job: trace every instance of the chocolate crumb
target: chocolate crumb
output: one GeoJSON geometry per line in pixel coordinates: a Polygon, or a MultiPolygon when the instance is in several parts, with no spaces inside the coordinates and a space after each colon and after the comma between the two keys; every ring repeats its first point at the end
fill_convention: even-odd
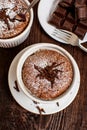
{"type": "Polygon", "coordinates": [[[37,104],[39,103],[33,100],[34,105],[35,104],[37,104]]]}
{"type": "Polygon", "coordinates": [[[17,14],[17,15],[15,19],[19,21],[25,22],[26,20],[26,16],[24,15],[26,14],[21,13],[17,14]]]}
{"type": "Polygon", "coordinates": [[[59,102],[58,102],[56,104],[59,108],[59,102]]]}
{"type": "Polygon", "coordinates": [[[17,85],[17,80],[15,80],[14,83],[15,84],[14,89],[18,92],[19,92],[18,83],[17,85]]]}
{"type": "Polygon", "coordinates": [[[45,110],[44,109],[39,107],[40,106],[36,106],[36,107],[38,110],[41,116],[43,111],[44,114],[45,112],[45,110]]]}

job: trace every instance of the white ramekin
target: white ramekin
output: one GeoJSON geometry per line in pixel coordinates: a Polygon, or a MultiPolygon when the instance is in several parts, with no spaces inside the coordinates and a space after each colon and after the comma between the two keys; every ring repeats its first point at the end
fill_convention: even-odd
{"type": "MultiPolygon", "coordinates": [[[[6,39],[0,39],[0,47],[7,48],[15,47],[16,46],[24,42],[27,37],[28,37],[32,26],[34,14],[33,13],[33,9],[31,9],[30,12],[30,19],[29,23],[24,31],[20,34],[12,38],[6,39]]],[[[24,1],[28,4],[26,5],[28,5],[31,3],[27,0],[24,1]]]]}
{"type": "Polygon", "coordinates": [[[38,43],[36,44],[35,44],[32,46],[27,50],[23,53],[18,62],[17,67],[16,73],[17,79],[18,84],[20,88],[28,97],[34,101],[41,103],[52,103],[60,101],[58,100],[64,97],[68,94],[69,94],[69,93],[74,86],[75,88],[76,82],[80,82],[80,77],[79,71],[78,67],[73,57],[64,49],[57,45],[52,44],[48,43],[38,43]],[[28,92],[23,82],[22,77],[22,68],[25,61],[27,57],[39,50],[41,49],[49,49],[57,51],[66,57],[68,57],[70,60],[72,64],[74,73],[73,80],[71,85],[63,94],[52,100],[47,100],[49,101],[45,100],[41,100],[41,99],[34,96],[30,93],[28,92]],[[79,81],[77,81],[77,78],[79,78],[78,79],[79,81]],[[78,72],[77,70],[78,68],[78,72]],[[79,76],[79,77],[78,77],[76,76],[79,76]]]}

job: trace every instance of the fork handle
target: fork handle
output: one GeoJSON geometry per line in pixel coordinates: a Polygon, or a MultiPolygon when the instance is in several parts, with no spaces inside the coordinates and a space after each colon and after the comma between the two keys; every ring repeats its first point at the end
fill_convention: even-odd
{"type": "Polygon", "coordinates": [[[87,42],[82,42],[84,43],[79,43],[79,47],[84,51],[87,52],[87,42]],[[82,46],[82,44],[83,44],[83,45],[82,46]],[[85,45],[84,46],[84,44],[85,44],[85,45]]]}
{"type": "Polygon", "coordinates": [[[32,1],[28,7],[27,11],[31,11],[29,10],[40,0],[32,0],[32,1]]]}

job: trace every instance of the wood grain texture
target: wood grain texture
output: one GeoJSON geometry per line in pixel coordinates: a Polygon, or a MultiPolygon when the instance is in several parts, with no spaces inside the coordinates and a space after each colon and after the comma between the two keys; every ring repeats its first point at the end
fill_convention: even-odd
{"type": "Polygon", "coordinates": [[[32,27],[31,32],[29,36],[24,43],[16,47],[8,49],[0,48],[0,130],[69,130],[87,130],[87,53],[84,52],[77,47],[71,47],[73,46],[63,44],[55,41],[46,34],[41,27],[38,20],[37,15],[37,4],[34,8],[34,22],[32,27]],[[72,104],[69,106],[64,110],[58,113],[51,115],[45,116],[41,116],[33,114],[25,110],[18,105],[13,98],[9,90],[8,83],[8,70],[11,63],[13,59],[16,55],[19,52],[24,48],[38,42],[48,42],[56,44],[64,48],[71,53],[71,54],[75,59],[76,60],[80,70],[81,77],[81,81],[80,88],[78,94],[72,104]]]}

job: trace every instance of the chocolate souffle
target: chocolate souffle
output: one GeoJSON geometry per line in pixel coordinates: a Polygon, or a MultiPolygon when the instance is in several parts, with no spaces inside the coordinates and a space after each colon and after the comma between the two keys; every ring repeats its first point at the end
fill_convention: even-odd
{"type": "Polygon", "coordinates": [[[24,12],[25,8],[27,8],[27,4],[22,0],[7,0],[3,1],[5,0],[0,0],[0,39],[6,39],[14,37],[18,35],[22,32],[23,32],[23,31],[27,26],[29,22],[30,16],[29,12],[28,14],[27,12],[26,15],[22,15],[24,12]],[[18,13],[18,18],[16,18],[16,16],[18,13]]]}
{"type": "Polygon", "coordinates": [[[72,82],[73,78],[73,68],[71,63],[69,59],[58,52],[53,50],[48,50],[44,49],[42,50],[36,51],[36,52],[29,56],[28,57],[25,61],[22,70],[22,76],[23,82],[26,87],[25,88],[30,91],[32,95],[39,98],[43,100],[51,100],[57,97],[66,91],[70,86],[72,82]]]}

